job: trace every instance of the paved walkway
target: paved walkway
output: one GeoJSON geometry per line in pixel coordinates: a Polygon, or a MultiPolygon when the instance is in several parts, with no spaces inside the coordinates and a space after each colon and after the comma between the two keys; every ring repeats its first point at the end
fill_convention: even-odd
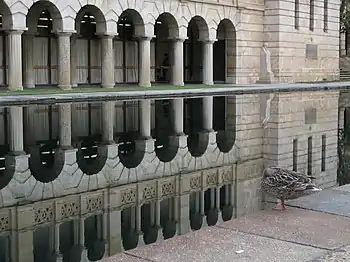
{"type": "Polygon", "coordinates": [[[326,190],[320,193],[289,202],[290,208],[285,212],[267,210],[240,218],[212,227],[173,238],[163,242],[141,247],[104,260],[102,262],[115,262],[119,261],[132,262],[228,262],[236,261],[240,262],[247,261],[286,262],[293,261],[297,262],[350,261],[350,185],[334,189],[326,190]]]}

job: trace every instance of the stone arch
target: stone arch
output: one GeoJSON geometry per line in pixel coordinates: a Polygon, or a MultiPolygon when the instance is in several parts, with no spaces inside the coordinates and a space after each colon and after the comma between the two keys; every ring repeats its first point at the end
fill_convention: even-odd
{"type": "Polygon", "coordinates": [[[56,6],[56,5],[51,2],[47,1],[36,1],[29,9],[26,18],[26,25],[28,29],[28,31],[33,33],[37,32],[37,27],[38,21],[42,12],[47,11],[49,14],[52,20],[53,31],[56,32],[61,32],[63,28],[63,21],[62,16],[59,10],[56,6]]]}
{"type": "Polygon", "coordinates": [[[96,34],[105,34],[107,30],[106,20],[104,15],[102,11],[97,7],[93,5],[84,5],[78,12],[75,19],[75,29],[78,35],[79,33],[80,35],[80,26],[83,19],[86,14],[90,14],[94,17],[96,24],[96,34]]]}
{"type": "Polygon", "coordinates": [[[119,20],[126,18],[130,20],[133,24],[134,28],[134,35],[137,36],[145,36],[146,32],[146,29],[144,21],[140,13],[134,9],[125,9],[121,14],[119,18],[119,20]]]}
{"type": "Polygon", "coordinates": [[[234,40],[236,40],[236,29],[232,21],[226,18],[223,18],[219,23],[217,27],[217,33],[216,38],[218,39],[224,36],[220,35],[223,33],[225,34],[225,39],[234,40]]]}
{"type": "Polygon", "coordinates": [[[206,21],[203,17],[197,15],[193,17],[192,17],[188,24],[188,28],[190,24],[194,22],[198,28],[199,32],[199,40],[203,41],[204,40],[210,40],[209,27],[206,21]]]}
{"type": "Polygon", "coordinates": [[[6,30],[12,29],[13,25],[13,17],[11,11],[9,7],[5,1],[6,0],[0,0],[0,12],[2,16],[2,29],[8,29],[6,30]]]}
{"type": "Polygon", "coordinates": [[[175,17],[171,14],[167,12],[163,12],[165,13],[161,13],[156,20],[156,22],[159,21],[163,22],[167,24],[169,37],[174,38],[178,38],[179,36],[179,27],[175,17]]]}

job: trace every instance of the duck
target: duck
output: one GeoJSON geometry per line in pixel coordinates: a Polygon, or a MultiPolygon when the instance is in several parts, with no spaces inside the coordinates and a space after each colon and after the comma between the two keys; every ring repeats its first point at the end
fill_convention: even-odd
{"type": "Polygon", "coordinates": [[[316,186],[312,181],[315,177],[305,175],[302,173],[279,167],[269,167],[264,169],[261,183],[261,187],[262,191],[280,200],[281,204],[280,208],[274,208],[274,210],[279,210],[283,211],[286,210],[285,200],[290,200],[300,198],[298,197],[309,195],[318,192],[322,191],[322,189],[316,186]]]}

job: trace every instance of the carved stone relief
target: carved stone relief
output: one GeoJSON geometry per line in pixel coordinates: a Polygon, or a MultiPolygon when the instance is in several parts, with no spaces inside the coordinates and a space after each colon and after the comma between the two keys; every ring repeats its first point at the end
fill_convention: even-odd
{"type": "Polygon", "coordinates": [[[90,213],[102,210],[103,208],[103,195],[99,195],[97,196],[91,197],[87,199],[86,205],[86,209],[88,213],[90,213]]]}
{"type": "Polygon", "coordinates": [[[176,194],[175,193],[175,186],[174,181],[170,181],[170,182],[163,183],[162,186],[161,192],[162,196],[167,196],[176,194]]]}
{"type": "Polygon", "coordinates": [[[62,207],[61,208],[61,218],[63,219],[79,215],[79,203],[78,205],[77,201],[69,201],[71,202],[67,202],[63,203],[62,207]]]}
{"type": "Polygon", "coordinates": [[[51,222],[54,220],[54,215],[53,206],[48,206],[40,208],[39,208],[35,210],[34,219],[35,224],[39,224],[51,222]]]}
{"type": "Polygon", "coordinates": [[[201,184],[202,180],[201,176],[194,176],[196,177],[191,177],[190,182],[190,188],[191,190],[195,190],[201,188],[201,184]]]}
{"type": "Polygon", "coordinates": [[[143,200],[146,200],[155,199],[157,195],[156,192],[156,188],[154,186],[150,185],[146,186],[143,190],[143,200]]]}
{"type": "Polygon", "coordinates": [[[4,215],[0,215],[0,232],[5,231],[6,231],[10,230],[10,225],[9,216],[4,215]]]}
{"type": "Polygon", "coordinates": [[[211,172],[206,173],[206,180],[207,186],[217,185],[217,172],[215,171],[211,172]]]}
{"type": "Polygon", "coordinates": [[[126,205],[134,203],[136,203],[137,197],[137,193],[136,188],[128,188],[130,189],[126,189],[122,191],[121,192],[121,205],[126,205]]]}

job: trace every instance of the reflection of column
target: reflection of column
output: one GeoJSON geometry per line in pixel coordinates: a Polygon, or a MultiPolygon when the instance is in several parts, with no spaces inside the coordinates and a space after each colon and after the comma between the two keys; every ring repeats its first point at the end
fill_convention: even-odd
{"type": "Polygon", "coordinates": [[[71,36],[71,48],[70,53],[71,51],[71,58],[70,56],[71,62],[71,67],[70,65],[71,71],[71,86],[73,87],[77,87],[77,66],[77,37],[75,34],[71,36]]]}
{"type": "Polygon", "coordinates": [[[211,209],[215,209],[216,206],[217,208],[216,204],[216,200],[215,202],[216,198],[216,193],[214,188],[210,188],[209,191],[210,189],[210,203],[211,209]]]}
{"type": "Polygon", "coordinates": [[[56,261],[59,262],[63,260],[63,257],[61,253],[60,252],[60,224],[55,224],[55,249],[56,261]]]}
{"type": "Polygon", "coordinates": [[[22,39],[21,34],[22,36],[23,31],[11,31],[8,33],[9,45],[9,54],[8,59],[9,57],[8,66],[8,88],[11,90],[23,90],[22,81],[22,39]]]}
{"type": "Polygon", "coordinates": [[[197,213],[201,213],[201,192],[199,191],[195,192],[194,191],[195,197],[195,212],[197,213]]]}
{"type": "Polygon", "coordinates": [[[60,147],[64,149],[68,149],[71,148],[71,104],[60,104],[62,105],[58,105],[59,109],[59,124],[60,134],[59,132],[60,147]]]}
{"type": "Polygon", "coordinates": [[[103,126],[103,141],[108,144],[109,144],[113,143],[114,139],[114,123],[115,107],[115,103],[112,101],[108,101],[110,102],[106,102],[102,103],[103,126]]]}
{"type": "Polygon", "coordinates": [[[58,36],[58,87],[62,89],[71,89],[71,63],[70,56],[71,58],[70,45],[70,33],[59,33],[58,36]]]}
{"type": "Polygon", "coordinates": [[[222,217],[222,215],[220,207],[220,187],[215,188],[217,189],[212,189],[215,190],[216,194],[216,208],[218,212],[218,223],[222,223],[223,222],[222,217]]]}
{"type": "Polygon", "coordinates": [[[200,192],[201,192],[200,212],[202,216],[203,221],[202,226],[203,227],[207,226],[207,222],[205,216],[205,190],[201,190],[200,192]]]}
{"type": "Polygon", "coordinates": [[[213,131],[213,97],[211,96],[207,97],[204,97],[203,100],[203,129],[206,131],[213,131]]]}
{"type": "Polygon", "coordinates": [[[182,135],[184,134],[183,129],[183,123],[184,111],[184,107],[183,102],[184,102],[183,98],[179,98],[171,100],[172,104],[172,110],[174,125],[174,131],[176,135],[182,135]]]}
{"type": "Polygon", "coordinates": [[[85,218],[81,217],[79,219],[79,244],[82,250],[82,256],[81,254],[82,260],[83,261],[88,261],[87,258],[87,250],[85,246],[85,218]]]}
{"type": "MultiPolygon", "coordinates": [[[[105,253],[104,257],[107,257],[108,255],[108,215],[105,210],[104,213],[102,215],[102,237],[105,242],[105,253]]],[[[120,225],[116,225],[119,226],[120,229],[120,225]]]]}
{"type": "Polygon", "coordinates": [[[151,38],[144,37],[146,38],[141,38],[139,41],[139,53],[140,57],[139,66],[139,86],[148,87],[152,86],[151,85],[151,64],[150,60],[151,54],[150,49],[151,51],[150,44],[151,38]]]}
{"type": "Polygon", "coordinates": [[[139,205],[137,206],[136,207],[136,231],[139,235],[138,247],[139,246],[140,246],[144,245],[143,234],[143,233],[141,229],[141,222],[142,218],[141,207],[143,206],[139,205]]]}
{"type": "Polygon", "coordinates": [[[179,235],[185,234],[189,232],[191,230],[190,227],[190,219],[189,215],[190,203],[190,199],[189,194],[184,194],[186,195],[180,195],[178,198],[178,211],[176,219],[177,219],[177,230],[179,235]]]}
{"type": "Polygon", "coordinates": [[[101,84],[103,88],[114,88],[115,84],[114,79],[114,62],[113,41],[113,36],[107,35],[109,36],[103,36],[101,40],[101,49],[102,59],[101,63],[102,77],[102,84],[101,84]]]}
{"type": "Polygon", "coordinates": [[[208,85],[213,85],[213,45],[214,41],[205,41],[203,44],[204,48],[203,49],[203,84],[208,85]]]}
{"type": "Polygon", "coordinates": [[[141,137],[145,139],[147,139],[151,138],[151,101],[149,100],[145,100],[145,99],[140,101],[140,116],[141,124],[140,129],[141,137]]]}
{"type": "Polygon", "coordinates": [[[23,58],[23,87],[26,88],[34,88],[35,86],[35,79],[33,63],[33,57],[34,47],[33,49],[34,41],[34,35],[32,34],[24,34],[23,37],[23,53],[24,51],[23,58]]]}
{"type": "Polygon", "coordinates": [[[173,62],[171,76],[171,84],[173,85],[182,86],[184,85],[183,74],[183,47],[184,39],[174,39],[173,42],[173,54],[172,59],[173,57],[173,62]]]}
{"type": "Polygon", "coordinates": [[[14,154],[16,155],[24,153],[23,131],[23,109],[24,108],[20,107],[15,106],[17,107],[11,107],[9,108],[10,118],[10,139],[11,137],[10,144],[10,151],[14,154]]]}
{"type": "Polygon", "coordinates": [[[112,211],[108,214],[107,212],[107,216],[109,216],[108,222],[106,223],[109,223],[108,232],[108,255],[113,255],[119,253],[123,251],[122,239],[121,228],[121,224],[122,218],[121,220],[122,211],[120,210],[115,210],[117,211],[112,211]]]}
{"type": "Polygon", "coordinates": [[[161,225],[160,223],[161,219],[161,202],[158,198],[155,203],[156,207],[156,219],[155,223],[158,228],[158,235],[157,239],[158,241],[164,239],[163,237],[161,225]]]}

